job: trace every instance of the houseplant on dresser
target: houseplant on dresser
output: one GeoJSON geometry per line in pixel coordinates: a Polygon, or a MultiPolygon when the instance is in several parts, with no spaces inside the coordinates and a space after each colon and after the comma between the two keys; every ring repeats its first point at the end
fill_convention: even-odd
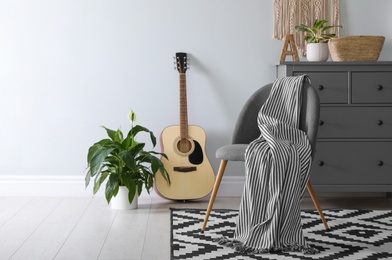
{"type": "Polygon", "coordinates": [[[144,187],[148,193],[153,186],[155,174],[159,172],[169,185],[170,183],[170,178],[160,159],[155,156],[158,155],[168,158],[165,154],[152,151],[144,151],[145,143],[135,141],[137,134],[143,132],[148,133],[153,147],[156,145],[156,138],[152,132],[143,126],[135,125],[136,117],[135,113],[131,110],[128,117],[131,123],[131,128],[125,137],[121,130],[113,130],[103,127],[106,131],[109,138],[103,139],[94,144],[89,148],[87,157],[88,165],[88,171],[85,178],[85,182],[86,188],[89,184],[92,177],[94,179],[93,193],[95,194],[106,180],[105,196],[108,203],[110,203],[112,208],[117,209],[136,209],[138,198],[144,187]]]}
{"type": "Polygon", "coordinates": [[[332,28],[337,27],[343,27],[339,25],[333,26],[327,26],[328,20],[320,20],[316,19],[312,27],[302,24],[295,26],[296,31],[305,33],[304,38],[307,44],[306,52],[307,52],[306,56],[308,61],[327,61],[329,57],[328,42],[330,39],[336,37],[336,34],[332,33],[326,33],[326,31],[332,28]]]}

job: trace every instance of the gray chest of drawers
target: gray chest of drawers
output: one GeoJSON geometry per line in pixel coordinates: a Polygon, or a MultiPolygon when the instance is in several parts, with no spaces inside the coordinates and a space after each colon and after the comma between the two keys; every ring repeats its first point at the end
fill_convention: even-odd
{"type": "Polygon", "coordinates": [[[369,63],[345,62],[282,62],[277,67],[277,77],[301,75],[305,74],[309,75],[312,84],[318,91],[321,103],[319,133],[318,131],[317,151],[312,167],[311,182],[316,190],[332,192],[340,191],[361,192],[386,192],[390,198],[392,190],[392,62],[373,62],[369,63]]]}

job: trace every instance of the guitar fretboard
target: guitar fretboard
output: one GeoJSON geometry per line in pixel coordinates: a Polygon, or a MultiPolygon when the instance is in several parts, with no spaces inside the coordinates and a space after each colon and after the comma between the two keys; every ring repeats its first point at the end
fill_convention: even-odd
{"type": "Polygon", "coordinates": [[[180,135],[181,139],[187,139],[188,137],[188,122],[187,103],[186,80],[186,77],[184,72],[179,74],[180,84],[180,135]]]}

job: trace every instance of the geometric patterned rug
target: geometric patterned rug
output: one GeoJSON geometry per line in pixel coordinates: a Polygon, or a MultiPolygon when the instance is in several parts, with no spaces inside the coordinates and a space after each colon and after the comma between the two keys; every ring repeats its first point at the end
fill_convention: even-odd
{"type": "Polygon", "coordinates": [[[232,249],[220,245],[212,240],[223,236],[232,237],[238,210],[212,210],[204,233],[200,233],[206,210],[194,209],[171,209],[171,259],[204,260],[210,259],[223,260],[230,259],[251,260],[331,260],[340,259],[361,260],[392,259],[392,211],[388,210],[323,210],[330,229],[325,230],[317,212],[308,210],[301,212],[304,234],[309,244],[318,249],[321,253],[314,255],[305,255],[293,252],[282,252],[252,255],[239,255],[232,249]]]}

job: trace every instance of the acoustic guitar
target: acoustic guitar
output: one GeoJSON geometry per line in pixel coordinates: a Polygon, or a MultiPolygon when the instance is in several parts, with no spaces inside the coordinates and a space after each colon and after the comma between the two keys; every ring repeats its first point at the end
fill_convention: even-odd
{"type": "Polygon", "coordinates": [[[179,73],[180,91],[180,125],[176,125],[167,127],[162,131],[160,138],[162,151],[168,156],[168,160],[162,157],[161,159],[170,177],[171,185],[169,186],[160,174],[156,174],[155,185],[155,189],[160,196],[168,199],[177,200],[190,200],[202,198],[209,194],[212,190],[214,183],[214,172],[212,167],[205,152],[205,146],[206,136],[205,132],[201,127],[193,125],[188,125],[187,101],[186,86],[186,71],[188,67],[186,53],[176,53],[176,67],[179,73]]]}

